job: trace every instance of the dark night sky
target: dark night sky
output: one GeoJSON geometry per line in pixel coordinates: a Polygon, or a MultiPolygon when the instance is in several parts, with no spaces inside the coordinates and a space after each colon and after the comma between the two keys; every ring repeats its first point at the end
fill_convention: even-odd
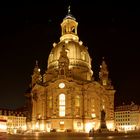
{"type": "Polygon", "coordinates": [[[90,1],[86,3],[79,0],[71,1],[71,2],[64,0],[57,4],[53,1],[54,4],[42,2],[34,3],[25,2],[23,3],[15,3],[19,5],[14,8],[14,3],[10,3],[12,8],[8,7],[6,3],[0,6],[0,96],[0,108],[6,107],[9,108],[15,108],[23,106],[24,102],[24,94],[28,87],[31,81],[31,75],[35,64],[35,60],[39,60],[39,64],[43,74],[46,69],[48,56],[54,42],[58,42],[61,32],[60,24],[67,13],[67,8],[70,2],[72,13],[79,23],[78,28],[78,34],[84,45],[88,47],[90,55],[92,58],[92,68],[95,74],[97,75],[102,56],[104,55],[110,72],[110,77],[117,91],[115,97],[115,105],[119,105],[123,102],[128,103],[132,101],[140,105],[140,93],[139,89],[140,83],[140,54],[138,50],[140,45],[140,18],[137,3],[123,3],[118,1],[113,3],[108,1],[100,2],[93,1],[93,5],[90,1]]]}

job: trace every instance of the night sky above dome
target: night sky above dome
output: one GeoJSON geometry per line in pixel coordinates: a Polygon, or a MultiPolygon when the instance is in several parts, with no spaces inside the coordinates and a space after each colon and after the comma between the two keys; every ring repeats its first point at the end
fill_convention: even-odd
{"type": "MultiPolygon", "coordinates": [[[[6,3],[0,10],[0,64],[1,67],[0,72],[1,73],[0,84],[1,89],[0,108],[6,107],[10,108],[14,108],[23,106],[25,101],[24,98],[24,94],[28,88],[31,81],[31,76],[37,59],[39,62],[38,64],[40,67],[43,74],[47,68],[48,57],[54,42],[58,43],[61,35],[61,23],[67,14],[67,8],[69,4],[66,0],[58,4],[50,4],[38,2],[33,4],[27,3],[22,4],[18,3],[21,7],[19,8],[7,8],[6,3]]],[[[138,104],[140,104],[139,98],[140,68],[139,62],[140,58],[139,51],[138,51],[140,44],[139,37],[140,39],[140,22],[139,17],[140,11],[138,11],[137,4],[132,2],[125,4],[121,2],[113,3],[105,2],[101,4],[97,2],[92,3],[88,2],[87,4],[79,1],[73,2],[71,0],[71,14],[75,17],[78,24],[78,35],[84,46],[87,46],[90,55],[92,59],[92,70],[97,76],[103,55],[108,65],[109,75],[115,88],[117,91],[115,97],[115,105],[119,105],[123,102],[129,103],[133,101],[138,104]]]]}

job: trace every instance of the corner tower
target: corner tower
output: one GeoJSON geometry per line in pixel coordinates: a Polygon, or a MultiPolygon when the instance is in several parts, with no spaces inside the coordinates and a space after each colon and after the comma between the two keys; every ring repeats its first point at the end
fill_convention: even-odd
{"type": "Polygon", "coordinates": [[[41,83],[42,81],[42,77],[40,73],[40,69],[38,65],[38,61],[36,59],[35,69],[34,67],[32,78],[31,87],[32,87],[37,83],[41,83]]]}

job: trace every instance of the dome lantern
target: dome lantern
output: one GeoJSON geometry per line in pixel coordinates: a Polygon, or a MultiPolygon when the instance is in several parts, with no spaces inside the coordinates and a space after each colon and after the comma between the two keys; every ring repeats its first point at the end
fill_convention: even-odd
{"type": "Polygon", "coordinates": [[[65,18],[64,18],[62,23],[61,24],[61,28],[62,32],[61,35],[63,36],[60,37],[60,41],[67,40],[65,39],[72,40],[78,41],[79,39],[77,35],[77,29],[78,23],[77,23],[75,18],[73,17],[71,13],[70,6],[68,8],[68,13],[65,18]]]}
{"type": "MultiPolygon", "coordinates": [[[[63,51],[64,54],[67,53],[67,58],[69,62],[67,63],[66,64],[66,73],[71,73],[66,75],[70,75],[73,77],[77,79],[90,80],[92,79],[93,73],[92,69],[91,68],[91,59],[87,49],[88,48],[84,46],[82,41],[79,41],[79,38],[77,34],[77,30],[78,22],[76,22],[76,20],[71,14],[70,8],[69,6],[67,16],[64,18],[61,24],[62,33],[60,39],[60,40],[57,44],[53,44],[54,47],[52,49],[48,59],[48,67],[47,65],[48,70],[51,74],[52,71],[59,71],[60,73],[60,67],[63,65],[60,65],[60,58],[63,58],[61,54],[62,54],[63,47],[64,49],[65,47],[65,51],[63,51]]],[[[62,64],[64,64],[63,62],[62,64]]]]}

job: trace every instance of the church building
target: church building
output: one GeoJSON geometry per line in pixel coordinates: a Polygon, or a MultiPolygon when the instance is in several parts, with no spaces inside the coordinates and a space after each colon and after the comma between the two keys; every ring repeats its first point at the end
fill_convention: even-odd
{"type": "Polygon", "coordinates": [[[89,132],[90,129],[94,128],[94,130],[100,129],[101,123],[101,115],[102,109],[105,113],[105,117],[106,125],[109,130],[114,130],[114,97],[115,91],[113,87],[109,78],[109,72],[104,58],[100,67],[99,76],[99,80],[95,81],[93,76],[93,72],[91,64],[91,58],[88,51],[88,48],[84,46],[82,41],[80,41],[77,32],[78,23],[75,18],[71,13],[70,9],[68,9],[68,13],[61,23],[61,34],[59,43],[54,43],[51,51],[48,58],[48,62],[47,69],[43,75],[41,75],[39,66],[37,61],[32,75],[31,90],[28,94],[27,98],[31,100],[29,114],[27,118],[28,123],[27,124],[28,129],[44,131],[50,132],[52,129],[58,131],[66,131],[68,130],[76,132],[89,132]]]}

